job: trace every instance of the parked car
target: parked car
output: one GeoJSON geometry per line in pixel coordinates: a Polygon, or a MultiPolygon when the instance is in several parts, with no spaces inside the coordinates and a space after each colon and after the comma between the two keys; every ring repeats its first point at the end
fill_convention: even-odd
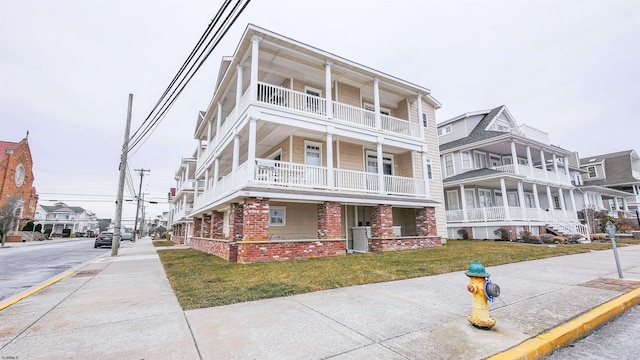
{"type": "Polygon", "coordinates": [[[95,238],[94,248],[96,248],[104,246],[112,246],[113,234],[112,232],[102,232],[95,238]]]}
{"type": "Polygon", "coordinates": [[[127,240],[131,241],[133,237],[133,234],[128,232],[125,232],[121,234],[121,240],[127,240]]]}

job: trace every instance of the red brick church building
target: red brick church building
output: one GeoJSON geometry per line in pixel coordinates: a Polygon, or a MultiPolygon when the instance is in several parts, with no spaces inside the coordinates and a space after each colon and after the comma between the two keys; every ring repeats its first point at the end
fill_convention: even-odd
{"type": "Polygon", "coordinates": [[[3,204],[9,197],[16,196],[24,201],[22,208],[19,215],[21,220],[18,226],[15,230],[21,229],[28,220],[34,218],[37,205],[37,196],[35,187],[33,187],[34,178],[33,171],[33,163],[28,142],[28,132],[26,137],[18,142],[4,141],[0,140],[0,204],[3,204]]]}

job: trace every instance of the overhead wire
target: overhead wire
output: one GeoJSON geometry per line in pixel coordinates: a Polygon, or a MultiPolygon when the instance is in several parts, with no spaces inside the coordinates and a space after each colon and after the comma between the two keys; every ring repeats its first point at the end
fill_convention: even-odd
{"type": "MultiPolygon", "coordinates": [[[[179,96],[229,30],[250,2],[250,0],[245,0],[243,5],[240,7],[241,1],[238,1],[231,11],[226,17],[220,27],[206,45],[202,53],[195,60],[199,64],[193,63],[185,76],[164,102],[159,111],[153,116],[153,120],[145,125],[141,133],[138,133],[139,129],[134,133],[139,135],[130,141],[129,151],[132,151],[130,156],[134,156],[141,147],[155,130],[162,119],[163,120],[168,111],[173,105],[179,96]]],[[[218,16],[213,20],[220,20],[218,16]]],[[[224,4],[228,6],[228,2],[224,4]]]]}

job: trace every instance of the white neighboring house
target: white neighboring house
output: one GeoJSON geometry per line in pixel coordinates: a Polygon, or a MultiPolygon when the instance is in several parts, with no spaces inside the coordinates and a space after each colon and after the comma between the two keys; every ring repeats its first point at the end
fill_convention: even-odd
{"type": "Polygon", "coordinates": [[[172,230],[171,240],[175,242],[188,244],[189,239],[193,234],[193,227],[192,229],[193,220],[188,217],[193,209],[195,182],[196,158],[183,158],[179,167],[175,174],[176,187],[170,191],[169,196],[170,210],[168,216],[168,223],[172,230]]]}
{"type": "Polygon", "coordinates": [[[471,239],[496,239],[500,237],[493,232],[504,227],[510,234],[511,239],[517,239],[521,231],[526,230],[535,236],[544,233],[548,230],[561,234],[579,234],[586,238],[590,237],[588,228],[580,223],[577,216],[578,204],[576,200],[576,190],[572,182],[579,177],[579,167],[574,153],[551,144],[547,133],[526,125],[518,126],[506,106],[500,106],[494,109],[463,114],[438,124],[438,129],[446,208],[448,238],[461,238],[458,230],[465,229],[471,239]]]}
{"type": "Polygon", "coordinates": [[[81,207],[69,206],[61,201],[52,206],[38,205],[35,215],[36,223],[42,224],[42,231],[46,233],[49,228],[51,234],[62,234],[64,229],[69,229],[71,234],[78,233],[99,232],[98,220],[94,213],[81,207]]]}

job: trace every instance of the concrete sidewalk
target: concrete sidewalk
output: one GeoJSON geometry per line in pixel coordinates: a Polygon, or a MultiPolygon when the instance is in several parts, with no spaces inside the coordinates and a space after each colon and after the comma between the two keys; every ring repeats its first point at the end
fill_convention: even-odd
{"type": "Polygon", "coordinates": [[[618,280],[613,251],[603,251],[518,263],[487,268],[492,280],[501,286],[503,300],[491,303],[491,315],[498,323],[490,332],[471,327],[465,318],[471,309],[471,295],[465,290],[468,279],[462,272],[398,281],[337,289],[293,296],[182,312],[149,239],[143,239],[121,250],[118,258],[104,257],[87,264],[72,275],[0,312],[0,355],[24,358],[82,358],[213,359],[481,359],[506,350],[549,329],[556,327],[589,310],[619,297],[640,285],[640,246],[619,248],[625,281],[618,280]]]}

